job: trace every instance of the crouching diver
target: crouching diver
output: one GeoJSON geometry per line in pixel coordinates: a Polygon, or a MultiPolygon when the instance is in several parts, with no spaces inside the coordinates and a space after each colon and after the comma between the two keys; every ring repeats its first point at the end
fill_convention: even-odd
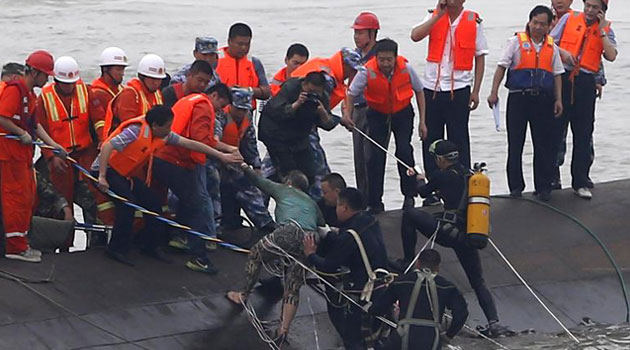
{"type": "Polygon", "coordinates": [[[444,211],[432,215],[420,209],[411,209],[403,212],[401,232],[404,255],[401,265],[408,266],[414,258],[417,239],[417,230],[429,239],[435,234],[435,242],[444,247],[452,248],[465,272],[469,282],[488,321],[488,326],[479,330],[492,337],[512,333],[508,328],[499,324],[499,319],[494,300],[484,281],[482,267],[478,249],[484,245],[479,245],[478,235],[467,234],[467,213],[474,201],[469,201],[468,183],[472,172],[459,162],[459,150],[454,143],[444,140],[437,140],[429,148],[430,154],[434,156],[439,169],[429,176],[430,181],[425,184],[423,176],[419,175],[417,192],[421,197],[426,198],[434,194],[440,197],[444,203],[444,211]]]}
{"type": "Polygon", "coordinates": [[[437,350],[452,340],[463,327],[468,316],[467,304],[464,298],[456,286],[438,274],[441,258],[438,252],[431,249],[422,251],[412,271],[396,279],[380,297],[375,300],[369,312],[375,315],[386,315],[395,303],[399,302],[400,316],[397,330],[391,334],[383,349],[388,350],[437,350]],[[445,309],[450,309],[452,320],[448,328],[444,333],[440,329],[445,309]]]}

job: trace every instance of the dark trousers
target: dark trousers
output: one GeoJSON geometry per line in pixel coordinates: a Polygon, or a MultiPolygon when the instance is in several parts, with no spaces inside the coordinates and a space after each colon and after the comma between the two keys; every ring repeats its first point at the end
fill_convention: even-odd
{"type": "Polygon", "coordinates": [[[341,335],[345,350],[365,350],[366,348],[362,329],[363,325],[363,313],[365,312],[354,305],[349,305],[348,309],[346,310],[343,331],[341,335]]]}
{"type": "MultiPolygon", "coordinates": [[[[386,115],[369,108],[367,111],[368,135],[384,148],[388,148],[390,137],[393,132],[395,139],[396,149],[395,156],[411,167],[415,165],[411,143],[411,139],[413,132],[414,111],[411,104],[403,110],[393,115],[386,115]]],[[[378,206],[382,204],[386,157],[386,153],[372,143],[369,154],[368,165],[368,200],[367,204],[370,206],[378,206]]],[[[401,191],[404,196],[414,196],[415,192],[415,178],[406,175],[407,170],[402,164],[398,163],[397,166],[400,179],[400,187],[401,191]]]]}
{"type": "MultiPolygon", "coordinates": [[[[144,181],[137,178],[129,179],[125,178],[112,169],[108,169],[106,175],[111,190],[117,194],[128,199],[133,203],[137,204],[149,210],[157,213],[161,213],[160,199],[156,192],[147,187],[144,181]]],[[[108,247],[112,251],[124,254],[128,252],[131,246],[131,240],[135,209],[115,199],[115,218],[110,241],[108,247]]],[[[140,238],[141,245],[147,250],[152,250],[158,247],[166,244],[167,237],[165,224],[155,219],[148,215],[144,215],[145,227],[140,238]]]]}
{"type": "MultiPolygon", "coordinates": [[[[352,131],[353,147],[353,156],[356,182],[357,188],[367,199],[368,195],[368,162],[371,143],[362,135],[356,131],[352,131]]],[[[367,107],[363,106],[355,106],[352,117],[356,128],[367,134],[369,133],[368,128],[368,124],[366,115],[367,111],[367,107]]]]}
{"type": "Polygon", "coordinates": [[[569,81],[569,77],[570,73],[566,73],[562,76],[563,82],[563,100],[564,112],[555,130],[554,147],[554,152],[551,154],[557,155],[561,146],[563,130],[570,124],[571,129],[573,136],[573,145],[571,166],[572,186],[575,189],[587,187],[591,165],[592,165],[594,152],[592,144],[592,137],[594,129],[595,115],[596,89],[594,75],[582,73],[576,76],[573,83],[569,81]]]}
{"type": "MultiPolygon", "coordinates": [[[[499,320],[497,310],[492,295],[485,284],[481,262],[478,250],[461,243],[450,242],[438,232],[436,242],[443,246],[449,247],[453,249],[466,275],[468,280],[476,295],[480,306],[489,322],[499,320]]],[[[403,215],[401,231],[405,258],[415,256],[415,247],[417,239],[416,231],[419,231],[429,239],[435,231],[438,224],[438,220],[430,214],[419,209],[405,211],[403,215]]]]}
{"type": "Polygon", "coordinates": [[[265,143],[270,157],[273,164],[279,174],[281,179],[288,175],[289,172],[293,170],[298,170],[305,174],[309,180],[309,184],[313,184],[316,172],[315,161],[312,149],[309,147],[308,142],[304,142],[304,146],[297,146],[290,144],[265,143]]]}
{"type": "Polygon", "coordinates": [[[426,174],[431,174],[438,169],[433,157],[429,152],[429,146],[435,141],[444,138],[446,126],[447,139],[457,145],[459,149],[459,160],[466,168],[470,168],[471,164],[469,132],[468,125],[470,113],[469,103],[471,90],[470,87],[454,90],[453,97],[450,92],[435,92],[424,88],[426,104],[426,123],[428,134],[426,139],[423,143],[423,163],[426,174]]]}
{"type": "Polygon", "coordinates": [[[554,97],[545,94],[534,96],[521,93],[510,93],[508,97],[506,122],[508,141],[508,150],[507,173],[509,190],[521,192],[525,189],[522,167],[522,156],[527,130],[529,123],[533,146],[534,184],[535,190],[540,193],[550,192],[551,188],[552,172],[554,162],[553,151],[554,136],[553,129],[557,123],[554,119],[554,97]]]}
{"type": "MultiPolygon", "coordinates": [[[[206,181],[205,165],[197,165],[198,168],[192,169],[187,169],[155,157],[153,168],[153,176],[160,184],[169,188],[178,199],[176,214],[177,219],[179,223],[189,226],[194,230],[211,236],[215,235],[214,219],[212,203],[207,192],[206,181]]],[[[198,258],[206,258],[205,242],[197,236],[189,235],[189,243],[191,254],[198,258]]]]}

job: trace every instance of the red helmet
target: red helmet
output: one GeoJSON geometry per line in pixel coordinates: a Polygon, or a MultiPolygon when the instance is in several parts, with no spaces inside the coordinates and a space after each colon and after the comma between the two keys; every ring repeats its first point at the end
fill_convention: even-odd
{"type": "Polygon", "coordinates": [[[373,29],[377,30],[380,29],[380,25],[379,21],[377,17],[374,13],[370,12],[361,12],[356,18],[352,27],[351,28],[356,30],[373,29]]]}
{"type": "Polygon", "coordinates": [[[54,59],[51,53],[45,50],[37,50],[30,54],[26,60],[27,65],[48,75],[54,75],[53,68],[54,70],[54,59]]]}

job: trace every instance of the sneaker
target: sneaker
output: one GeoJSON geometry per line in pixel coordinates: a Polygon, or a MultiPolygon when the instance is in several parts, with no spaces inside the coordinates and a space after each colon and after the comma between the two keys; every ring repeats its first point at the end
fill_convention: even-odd
{"type": "Polygon", "coordinates": [[[441,203],[440,199],[436,196],[434,195],[432,195],[424,199],[422,205],[423,207],[436,206],[440,205],[441,203]]]}
{"type": "Polygon", "coordinates": [[[377,215],[383,212],[384,210],[384,205],[383,203],[379,203],[379,204],[372,206],[368,206],[367,211],[369,213],[372,215],[377,215]]]}
{"type": "Polygon", "coordinates": [[[205,258],[192,258],[184,265],[188,268],[194,271],[206,273],[212,275],[218,274],[218,271],[213,265],[209,259],[205,258]]]}
{"type": "Polygon", "coordinates": [[[490,338],[507,337],[514,336],[518,334],[508,327],[501,324],[497,321],[493,321],[488,326],[484,327],[478,326],[477,329],[479,332],[490,338]]]}
{"type": "Polygon", "coordinates": [[[7,253],[5,254],[5,258],[15,260],[21,260],[21,261],[37,263],[41,262],[41,253],[39,250],[33,249],[29,247],[24,251],[20,253],[7,253]]]}
{"type": "Polygon", "coordinates": [[[413,197],[409,196],[405,196],[402,208],[402,210],[409,210],[414,209],[415,205],[415,201],[413,197]]]}
{"type": "Polygon", "coordinates": [[[169,247],[170,247],[182,250],[189,250],[188,241],[186,237],[176,236],[175,236],[168,242],[169,247]]]}
{"type": "Polygon", "coordinates": [[[209,251],[213,251],[217,250],[217,243],[212,241],[206,241],[205,244],[205,249],[209,251]]]}
{"type": "Polygon", "coordinates": [[[586,187],[583,187],[576,190],[575,189],[575,194],[581,198],[589,200],[592,199],[592,194],[590,190],[586,187]]]}

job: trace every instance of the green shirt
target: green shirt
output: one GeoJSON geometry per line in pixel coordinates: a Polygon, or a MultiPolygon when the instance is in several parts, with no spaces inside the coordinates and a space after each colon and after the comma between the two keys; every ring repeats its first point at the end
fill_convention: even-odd
{"type": "Polygon", "coordinates": [[[276,223],[281,224],[288,223],[293,220],[299,224],[304,230],[315,231],[318,226],[324,226],[325,224],[323,217],[315,201],[312,200],[309,195],[295,188],[282,184],[271,181],[260,176],[253,169],[246,169],[244,172],[251,181],[262,191],[274,198],[276,202],[275,215],[276,223]]]}

